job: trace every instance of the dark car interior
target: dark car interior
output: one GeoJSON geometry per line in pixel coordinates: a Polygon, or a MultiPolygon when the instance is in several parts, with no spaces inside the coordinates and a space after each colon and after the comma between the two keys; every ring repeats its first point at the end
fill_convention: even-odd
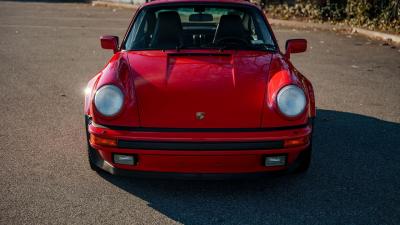
{"type": "Polygon", "coordinates": [[[267,35],[267,41],[259,24],[260,19],[255,23],[254,14],[238,10],[220,10],[213,14],[206,11],[204,7],[198,7],[192,8],[193,12],[188,13],[182,10],[176,9],[149,10],[138,18],[126,42],[126,48],[129,50],[159,49],[202,48],[228,47],[241,48],[248,48],[258,46],[266,46],[273,47],[274,45],[270,35],[267,35]]]}

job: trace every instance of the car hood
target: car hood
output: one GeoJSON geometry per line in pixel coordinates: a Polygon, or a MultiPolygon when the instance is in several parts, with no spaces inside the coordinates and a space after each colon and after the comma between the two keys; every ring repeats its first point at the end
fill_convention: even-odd
{"type": "Polygon", "coordinates": [[[218,51],[212,52],[206,51],[188,52],[182,51],[178,52],[174,51],[135,51],[127,52],[129,64],[133,75],[140,125],[144,127],[189,128],[256,128],[261,127],[266,86],[272,53],[257,51],[218,51]]]}

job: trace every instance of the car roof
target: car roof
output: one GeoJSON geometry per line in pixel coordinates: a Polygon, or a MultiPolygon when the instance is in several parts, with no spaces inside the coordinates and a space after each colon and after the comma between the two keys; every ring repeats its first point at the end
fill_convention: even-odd
{"type": "Polygon", "coordinates": [[[177,3],[225,3],[234,4],[245,5],[256,6],[256,5],[246,0],[153,0],[155,1],[151,1],[143,5],[143,6],[156,5],[160,4],[177,3]]]}

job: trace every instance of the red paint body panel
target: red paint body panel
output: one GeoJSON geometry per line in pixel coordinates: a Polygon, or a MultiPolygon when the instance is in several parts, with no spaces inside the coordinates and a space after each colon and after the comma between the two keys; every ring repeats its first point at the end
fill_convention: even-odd
{"type": "Polygon", "coordinates": [[[113,84],[119,87],[124,94],[125,98],[124,101],[125,103],[122,111],[115,116],[110,118],[102,116],[96,109],[93,102],[94,92],[92,94],[92,101],[89,101],[90,105],[90,115],[92,115],[93,121],[100,124],[109,124],[123,126],[134,126],[132,127],[140,126],[139,120],[139,116],[136,97],[135,92],[135,87],[133,78],[131,75],[131,69],[127,57],[125,53],[118,52],[112,57],[110,61],[106,66],[101,72],[95,88],[96,90],[107,84],[113,84]]]}
{"type": "MultiPolygon", "coordinates": [[[[162,141],[169,142],[228,142],[277,141],[311,136],[313,128],[308,122],[316,116],[314,91],[311,82],[293,67],[289,59],[281,52],[230,50],[205,50],[129,51],[121,50],[116,52],[102,71],[89,81],[86,92],[84,112],[94,123],[88,125],[88,132],[100,137],[122,140],[158,142],[162,141]],[[286,118],[277,107],[276,98],[280,89],[289,84],[296,85],[305,91],[307,103],[305,112],[295,118],[286,118]],[[122,110],[114,117],[104,117],[96,109],[93,100],[96,90],[109,83],[118,86],[125,96],[122,110]],[[191,132],[149,131],[145,132],[121,130],[96,126],[95,124],[113,127],[136,128],[153,128],[210,129],[210,132],[191,132]],[[304,124],[304,128],[269,131],[235,132],[213,132],[212,129],[219,128],[229,129],[240,128],[252,128],[256,129],[271,128],[294,127],[304,124]],[[204,119],[195,118],[198,112],[206,113],[204,119]]],[[[262,161],[266,155],[283,154],[288,155],[287,166],[291,165],[302,151],[308,148],[309,144],[299,147],[263,150],[201,150],[149,150],[99,146],[92,144],[104,160],[113,167],[133,171],[181,172],[186,173],[232,173],[265,172],[286,169],[286,166],[274,167],[264,167],[262,161]],[[138,158],[138,164],[134,166],[114,164],[112,158],[113,153],[135,154],[138,158]]],[[[194,2],[217,2],[213,0],[188,1],[184,0],[162,0],[146,3],[143,7],[160,4],[194,2]]],[[[248,2],[233,0],[223,0],[218,2],[250,6],[259,8],[248,2]]],[[[130,26],[136,17],[136,13],[130,26]]],[[[265,17],[265,22],[269,25],[265,17]]]]}
{"type": "Polygon", "coordinates": [[[191,51],[187,55],[184,51],[176,52],[150,51],[146,52],[129,52],[128,55],[135,82],[139,108],[141,127],[205,128],[260,127],[262,110],[264,103],[264,93],[267,80],[269,62],[272,55],[263,52],[225,51],[221,54],[216,51],[203,51],[207,55],[202,55],[200,51],[191,51]],[[204,120],[196,120],[196,112],[205,112],[204,120]],[[213,57],[208,54],[215,54],[213,57]]]}

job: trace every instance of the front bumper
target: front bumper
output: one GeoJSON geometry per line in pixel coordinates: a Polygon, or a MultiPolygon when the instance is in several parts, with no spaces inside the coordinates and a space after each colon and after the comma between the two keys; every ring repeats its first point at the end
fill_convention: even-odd
{"type": "Polygon", "coordinates": [[[310,143],[294,147],[284,147],[283,140],[305,137],[309,137],[312,132],[312,125],[310,124],[289,129],[238,131],[233,132],[225,131],[200,131],[192,130],[183,132],[179,130],[159,131],[155,130],[113,129],[92,123],[88,124],[88,132],[92,135],[103,138],[117,139],[118,145],[113,147],[98,145],[94,143],[89,143],[95,156],[94,163],[100,168],[112,174],[144,176],[148,177],[161,176],[166,178],[171,177],[196,178],[233,177],[248,177],[291,170],[295,168],[302,160],[301,154],[309,148],[310,143]],[[264,157],[273,155],[283,155],[287,156],[286,165],[269,167],[264,166],[264,157]],[[113,157],[115,153],[133,155],[137,158],[136,165],[125,165],[113,163],[113,157]]]}

